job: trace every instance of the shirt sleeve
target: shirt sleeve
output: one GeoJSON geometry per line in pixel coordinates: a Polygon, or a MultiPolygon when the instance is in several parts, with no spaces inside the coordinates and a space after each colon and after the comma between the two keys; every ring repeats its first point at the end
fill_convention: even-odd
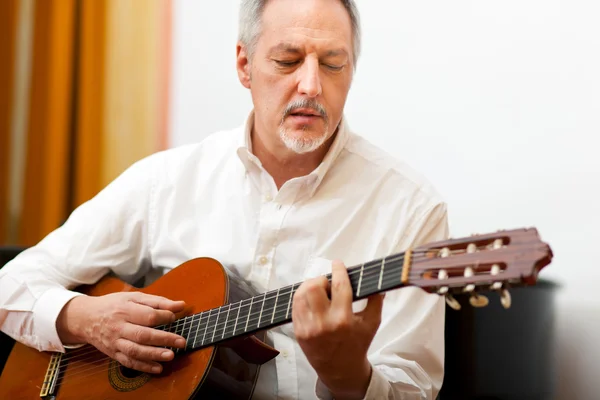
{"type": "MultiPolygon", "coordinates": [[[[372,373],[365,400],[380,399],[398,399],[407,400],[420,399],[435,400],[443,383],[444,369],[444,344],[445,302],[444,298],[435,294],[430,294],[417,287],[406,287],[401,289],[389,291],[385,295],[381,323],[369,349],[368,358],[372,366],[372,373]]],[[[427,210],[424,214],[406,234],[393,253],[399,252],[427,243],[447,239],[449,233],[446,203],[438,203],[427,210]]],[[[316,388],[316,396],[321,399],[333,399],[330,392],[318,378],[316,388]]]]}
{"type": "Polygon", "coordinates": [[[150,156],[135,163],[93,198],[76,209],[64,224],[49,234],[36,245],[25,250],[0,270],[0,329],[15,340],[41,351],[64,351],[65,347],[59,338],[56,328],[56,319],[66,303],[80,294],[73,289],[82,284],[93,284],[109,272],[113,272],[130,284],[142,276],[149,263],[148,239],[150,209],[149,204],[153,189],[152,176],[154,157],[150,156]]]}

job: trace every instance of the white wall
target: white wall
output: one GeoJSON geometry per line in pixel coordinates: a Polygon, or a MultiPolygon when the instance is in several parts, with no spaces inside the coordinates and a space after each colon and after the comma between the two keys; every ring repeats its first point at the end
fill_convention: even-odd
{"type": "MultiPolygon", "coordinates": [[[[421,1],[410,2],[358,0],[364,27],[364,51],[345,112],[354,130],[412,164],[434,182],[449,204],[452,234],[456,237],[473,233],[535,225],[554,249],[555,260],[541,275],[559,282],[565,287],[558,298],[559,330],[567,335],[562,340],[571,340],[570,331],[589,338],[584,347],[600,356],[599,345],[591,337],[600,335],[598,324],[591,333],[589,321],[600,319],[600,262],[598,258],[600,215],[600,158],[597,154],[600,126],[600,2],[595,0],[421,1]],[[580,325],[573,326],[572,315],[580,315],[580,325]]],[[[234,64],[237,12],[237,1],[212,2],[208,11],[196,0],[176,0],[173,111],[172,122],[173,146],[196,141],[213,131],[239,125],[252,105],[248,94],[238,83],[234,64]]]]}

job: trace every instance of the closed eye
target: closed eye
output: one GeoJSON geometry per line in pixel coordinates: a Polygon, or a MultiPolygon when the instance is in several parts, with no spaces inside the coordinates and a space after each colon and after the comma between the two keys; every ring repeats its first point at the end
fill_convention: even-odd
{"type": "Polygon", "coordinates": [[[299,61],[288,61],[278,60],[274,60],[279,66],[286,67],[290,67],[295,65],[299,63],[299,61]]]}
{"type": "Polygon", "coordinates": [[[325,67],[333,71],[340,71],[344,68],[343,64],[342,66],[338,66],[329,64],[323,64],[325,67]]]}

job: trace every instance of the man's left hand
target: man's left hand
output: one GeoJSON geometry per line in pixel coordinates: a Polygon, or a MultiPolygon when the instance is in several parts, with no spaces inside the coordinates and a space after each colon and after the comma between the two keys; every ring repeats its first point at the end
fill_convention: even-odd
{"type": "Polygon", "coordinates": [[[323,383],[327,386],[336,399],[364,398],[369,384],[372,371],[367,356],[367,351],[380,324],[383,301],[383,295],[379,294],[371,296],[365,309],[355,314],[352,309],[353,293],[347,270],[341,261],[334,261],[332,267],[332,279],[331,286],[324,276],[305,281],[298,289],[293,297],[292,314],[293,325],[296,338],[305,355],[323,383]]]}

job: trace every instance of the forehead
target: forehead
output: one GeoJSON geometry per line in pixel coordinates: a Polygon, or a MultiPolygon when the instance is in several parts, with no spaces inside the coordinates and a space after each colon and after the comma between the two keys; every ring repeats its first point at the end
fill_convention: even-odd
{"type": "Polygon", "coordinates": [[[268,46],[276,45],[281,42],[293,43],[298,46],[305,45],[319,47],[328,47],[333,46],[346,48],[350,53],[352,41],[352,30],[350,17],[346,9],[340,0],[269,0],[266,5],[262,15],[262,32],[260,41],[265,41],[268,46]]]}

